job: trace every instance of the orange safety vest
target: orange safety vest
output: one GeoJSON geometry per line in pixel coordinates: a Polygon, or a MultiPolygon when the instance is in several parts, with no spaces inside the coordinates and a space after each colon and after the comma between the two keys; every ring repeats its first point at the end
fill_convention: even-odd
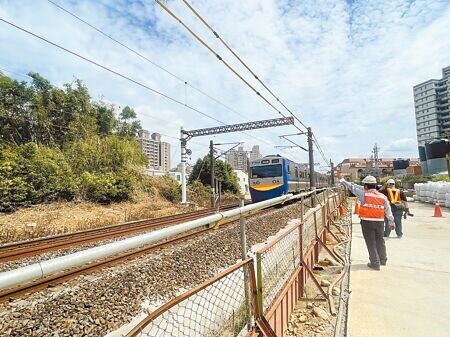
{"type": "Polygon", "coordinates": [[[360,206],[359,214],[360,218],[364,220],[375,221],[384,221],[384,213],[385,198],[386,198],[383,194],[379,192],[374,189],[365,190],[364,197],[364,204],[360,206]]]}
{"type": "Polygon", "coordinates": [[[390,203],[394,204],[400,202],[400,190],[395,188],[387,188],[387,190],[389,198],[390,203]]]}

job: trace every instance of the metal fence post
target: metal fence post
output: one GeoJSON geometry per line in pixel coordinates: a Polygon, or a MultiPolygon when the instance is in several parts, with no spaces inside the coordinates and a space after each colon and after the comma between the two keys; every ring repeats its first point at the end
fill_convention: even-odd
{"type": "Polygon", "coordinates": [[[259,310],[258,310],[262,315],[263,311],[263,295],[262,274],[262,268],[261,253],[257,253],[256,256],[256,264],[257,292],[258,304],[259,310]]]}
{"type": "Polygon", "coordinates": [[[300,206],[301,214],[301,222],[303,225],[304,219],[304,199],[305,198],[301,197],[301,202],[300,206]]]}
{"type": "MultiPolygon", "coordinates": [[[[251,299],[249,295],[249,290],[250,286],[249,281],[249,272],[247,268],[244,268],[244,279],[245,301],[247,309],[248,320],[247,321],[247,327],[249,331],[251,329],[252,321],[251,299]]],[[[246,229],[246,225],[244,216],[241,212],[240,219],[240,232],[241,252],[241,256],[242,260],[245,260],[247,256],[246,229]]],[[[239,203],[239,207],[244,207],[244,201],[242,198],[239,203]]]]}

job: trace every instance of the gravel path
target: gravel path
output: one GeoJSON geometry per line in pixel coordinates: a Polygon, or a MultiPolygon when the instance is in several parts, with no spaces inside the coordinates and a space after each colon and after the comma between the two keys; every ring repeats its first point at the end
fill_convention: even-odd
{"type": "MultiPolygon", "coordinates": [[[[156,254],[145,256],[122,265],[103,270],[97,273],[78,278],[59,286],[0,305],[0,336],[103,336],[127,323],[142,311],[142,302],[162,303],[182,292],[214,276],[217,272],[233,264],[240,258],[239,225],[237,221],[234,226],[211,231],[208,235],[194,241],[190,241],[171,249],[164,249],[156,254]]],[[[248,246],[263,242],[270,236],[276,234],[291,219],[299,217],[299,206],[294,204],[273,211],[247,221],[247,240],[248,246]]]]}

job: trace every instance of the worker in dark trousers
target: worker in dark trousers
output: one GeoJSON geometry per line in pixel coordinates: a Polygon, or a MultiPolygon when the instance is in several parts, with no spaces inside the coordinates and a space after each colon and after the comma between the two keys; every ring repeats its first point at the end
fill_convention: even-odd
{"type": "MultiPolygon", "coordinates": [[[[402,217],[405,210],[409,212],[407,200],[403,190],[396,188],[394,179],[388,179],[385,186],[378,190],[382,193],[388,198],[393,215],[395,224],[395,231],[398,238],[402,238],[403,234],[402,227],[402,217]]],[[[389,224],[387,219],[385,219],[384,237],[389,237],[391,232],[391,228],[389,224]]]]}
{"type": "Polygon", "coordinates": [[[347,182],[344,178],[339,181],[351,192],[357,197],[360,203],[359,216],[363,235],[368,250],[370,262],[366,265],[371,269],[380,270],[380,265],[386,265],[387,261],[387,256],[385,242],[383,237],[384,229],[384,218],[386,217],[393,228],[394,220],[389,203],[386,196],[376,190],[377,184],[376,178],[369,175],[362,180],[363,186],[347,182]]]}

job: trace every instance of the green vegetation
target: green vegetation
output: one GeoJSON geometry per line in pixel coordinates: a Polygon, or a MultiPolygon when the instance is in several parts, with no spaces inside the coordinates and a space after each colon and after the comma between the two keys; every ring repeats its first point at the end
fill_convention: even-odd
{"type": "MultiPolygon", "coordinates": [[[[222,192],[229,192],[233,194],[239,194],[239,187],[236,176],[231,167],[228,163],[219,160],[215,160],[214,164],[215,168],[215,176],[222,184],[222,192]]],[[[202,185],[210,187],[211,183],[211,173],[210,156],[206,155],[203,159],[198,159],[192,170],[188,183],[192,185],[195,181],[199,181],[202,185]]]]}
{"type": "MultiPolygon", "coordinates": [[[[58,200],[86,200],[103,203],[108,203],[130,199],[137,188],[149,192],[150,184],[142,174],[142,168],[147,162],[147,158],[143,155],[135,138],[143,130],[133,109],[127,106],[117,115],[114,106],[101,102],[93,102],[86,87],[79,79],[63,85],[63,89],[52,86],[49,81],[35,73],[30,73],[32,80],[31,85],[24,81],[19,82],[0,73],[0,211],[12,211],[18,207],[58,200]]],[[[176,200],[176,192],[168,191],[166,197],[170,200],[176,200]]]]}

